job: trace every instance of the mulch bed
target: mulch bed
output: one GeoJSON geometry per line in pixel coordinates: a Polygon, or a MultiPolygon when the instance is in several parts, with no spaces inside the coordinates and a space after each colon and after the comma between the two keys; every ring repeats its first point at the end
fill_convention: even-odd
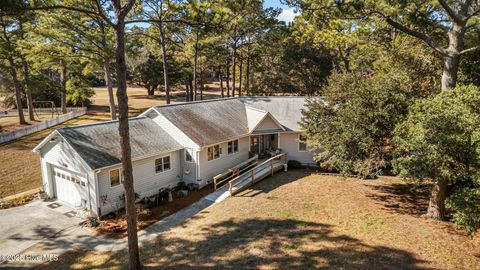
{"type": "MultiPolygon", "coordinates": [[[[214,191],[212,185],[209,185],[201,189],[192,191],[185,197],[181,197],[179,194],[179,189],[175,189],[172,193],[173,198],[173,202],[161,202],[161,204],[152,208],[146,209],[141,203],[137,203],[137,230],[139,231],[145,228],[170,215],[175,213],[192,204],[198,201],[205,196],[214,191]]],[[[125,209],[121,209],[117,214],[113,213],[100,218],[99,223],[101,224],[96,227],[92,227],[96,234],[114,238],[121,238],[127,236],[127,225],[125,209]]]]}

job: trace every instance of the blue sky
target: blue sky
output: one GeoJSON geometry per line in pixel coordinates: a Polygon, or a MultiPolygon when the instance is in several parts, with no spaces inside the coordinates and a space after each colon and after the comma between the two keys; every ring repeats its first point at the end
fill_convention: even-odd
{"type": "Polygon", "coordinates": [[[294,8],[288,6],[281,3],[280,0],[266,0],[264,1],[264,5],[265,9],[267,7],[281,8],[283,10],[281,14],[278,17],[279,20],[287,22],[292,22],[295,16],[294,8]]]}

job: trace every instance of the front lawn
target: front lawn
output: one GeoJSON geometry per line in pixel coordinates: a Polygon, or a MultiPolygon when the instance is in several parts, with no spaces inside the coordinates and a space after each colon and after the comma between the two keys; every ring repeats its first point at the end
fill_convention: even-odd
{"type": "MultiPolygon", "coordinates": [[[[378,180],[361,180],[312,174],[301,171],[291,171],[270,177],[236,196],[207,208],[186,222],[162,234],[156,241],[145,244],[141,250],[142,261],[148,268],[189,269],[206,268],[223,269],[377,269],[480,269],[480,238],[467,236],[463,231],[456,230],[451,223],[432,221],[422,217],[427,201],[425,187],[412,187],[396,178],[382,178],[378,180]]],[[[126,251],[118,253],[98,253],[81,250],[76,250],[61,256],[59,261],[44,265],[40,269],[67,269],[102,268],[125,269],[127,257],[126,251]]]]}

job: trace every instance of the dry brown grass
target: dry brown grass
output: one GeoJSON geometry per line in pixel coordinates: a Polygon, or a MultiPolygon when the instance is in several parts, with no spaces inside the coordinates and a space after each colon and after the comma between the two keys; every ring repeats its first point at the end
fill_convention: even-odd
{"type": "MultiPolygon", "coordinates": [[[[141,251],[143,262],[147,269],[315,269],[323,268],[332,269],[480,269],[479,240],[453,228],[452,224],[445,222],[437,222],[425,219],[419,213],[426,209],[423,187],[418,190],[395,178],[385,178],[367,181],[311,174],[300,171],[290,171],[267,179],[241,194],[206,209],[183,224],[164,233],[155,241],[144,245],[141,251]]],[[[127,257],[126,251],[118,253],[97,253],[77,250],[60,257],[60,262],[43,265],[42,269],[125,269],[127,257]]]]}
{"type": "Polygon", "coordinates": [[[23,128],[28,126],[37,124],[43,121],[52,119],[52,118],[57,116],[56,114],[52,115],[35,115],[35,121],[29,121],[28,115],[29,114],[25,115],[25,120],[26,120],[28,124],[24,125],[20,125],[18,122],[18,117],[4,117],[0,118],[0,122],[1,132],[8,132],[23,128]]]}

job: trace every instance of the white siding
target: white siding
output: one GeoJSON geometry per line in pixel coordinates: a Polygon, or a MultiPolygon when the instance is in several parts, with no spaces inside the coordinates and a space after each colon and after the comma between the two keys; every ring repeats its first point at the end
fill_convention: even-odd
{"type": "MultiPolygon", "coordinates": [[[[176,186],[181,179],[182,175],[181,160],[181,155],[184,151],[176,151],[167,154],[163,154],[155,157],[134,161],[133,162],[133,168],[134,188],[136,193],[140,195],[140,197],[150,196],[158,193],[160,188],[169,186],[171,187],[176,186]],[[154,163],[158,157],[170,156],[170,161],[171,169],[160,173],[156,173],[154,163]]],[[[124,188],[122,184],[112,187],[110,185],[109,171],[113,169],[120,168],[120,166],[103,169],[97,174],[97,178],[99,191],[99,202],[102,216],[117,209],[123,207],[123,203],[120,199],[120,197],[124,192],[124,188]]]]}
{"type": "Polygon", "coordinates": [[[283,151],[288,153],[288,160],[296,160],[302,163],[302,164],[311,165],[315,164],[312,153],[309,151],[303,152],[299,151],[299,135],[302,133],[280,133],[279,136],[280,143],[280,147],[283,151]]]}
{"type": "Polygon", "coordinates": [[[197,160],[197,151],[193,149],[187,148],[181,151],[181,156],[183,172],[183,180],[188,183],[197,183],[197,160]],[[185,151],[189,151],[192,157],[192,162],[186,162],[185,157],[185,151]]]}
{"type": "Polygon", "coordinates": [[[200,147],[195,143],[186,135],[179,129],[174,125],[167,119],[162,115],[156,115],[158,116],[151,118],[163,129],[181,145],[185,147],[190,148],[198,149],[200,147]]]}
{"type": "Polygon", "coordinates": [[[282,127],[280,126],[274,121],[270,115],[267,115],[258,125],[255,129],[256,130],[260,130],[277,129],[282,127]]]}
{"type": "Polygon", "coordinates": [[[242,162],[249,158],[249,137],[244,137],[239,139],[239,152],[228,155],[228,142],[221,143],[222,153],[219,159],[208,161],[208,151],[206,146],[202,151],[199,152],[199,160],[200,174],[199,178],[202,179],[202,183],[198,183],[202,186],[206,185],[208,182],[212,181],[213,177],[242,162]]]}
{"type": "Polygon", "coordinates": [[[70,171],[86,179],[88,183],[87,195],[90,197],[87,200],[87,206],[91,206],[92,213],[97,214],[97,203],[98,198],[96,192],[96,187],[92,171],[71,147],[65,142],[64,142],[59,138],[56,142],[48,143],[41,148],[40,153],[42,174],[42,178],[45,190],[50,197],[57,197],[55,187],[55,180],[52,173],[54,167],[58,167],[62,169],[70,171]]]}
{"type": "Polygon", "coordinates": [[[43,146],[40,152],[41,157],[47,162],[72,171],[81,173],[85,174],[90,171],[90,169],[75,151],[62,139],[58,138],[56,142],[49,142],[43,146]]]}

